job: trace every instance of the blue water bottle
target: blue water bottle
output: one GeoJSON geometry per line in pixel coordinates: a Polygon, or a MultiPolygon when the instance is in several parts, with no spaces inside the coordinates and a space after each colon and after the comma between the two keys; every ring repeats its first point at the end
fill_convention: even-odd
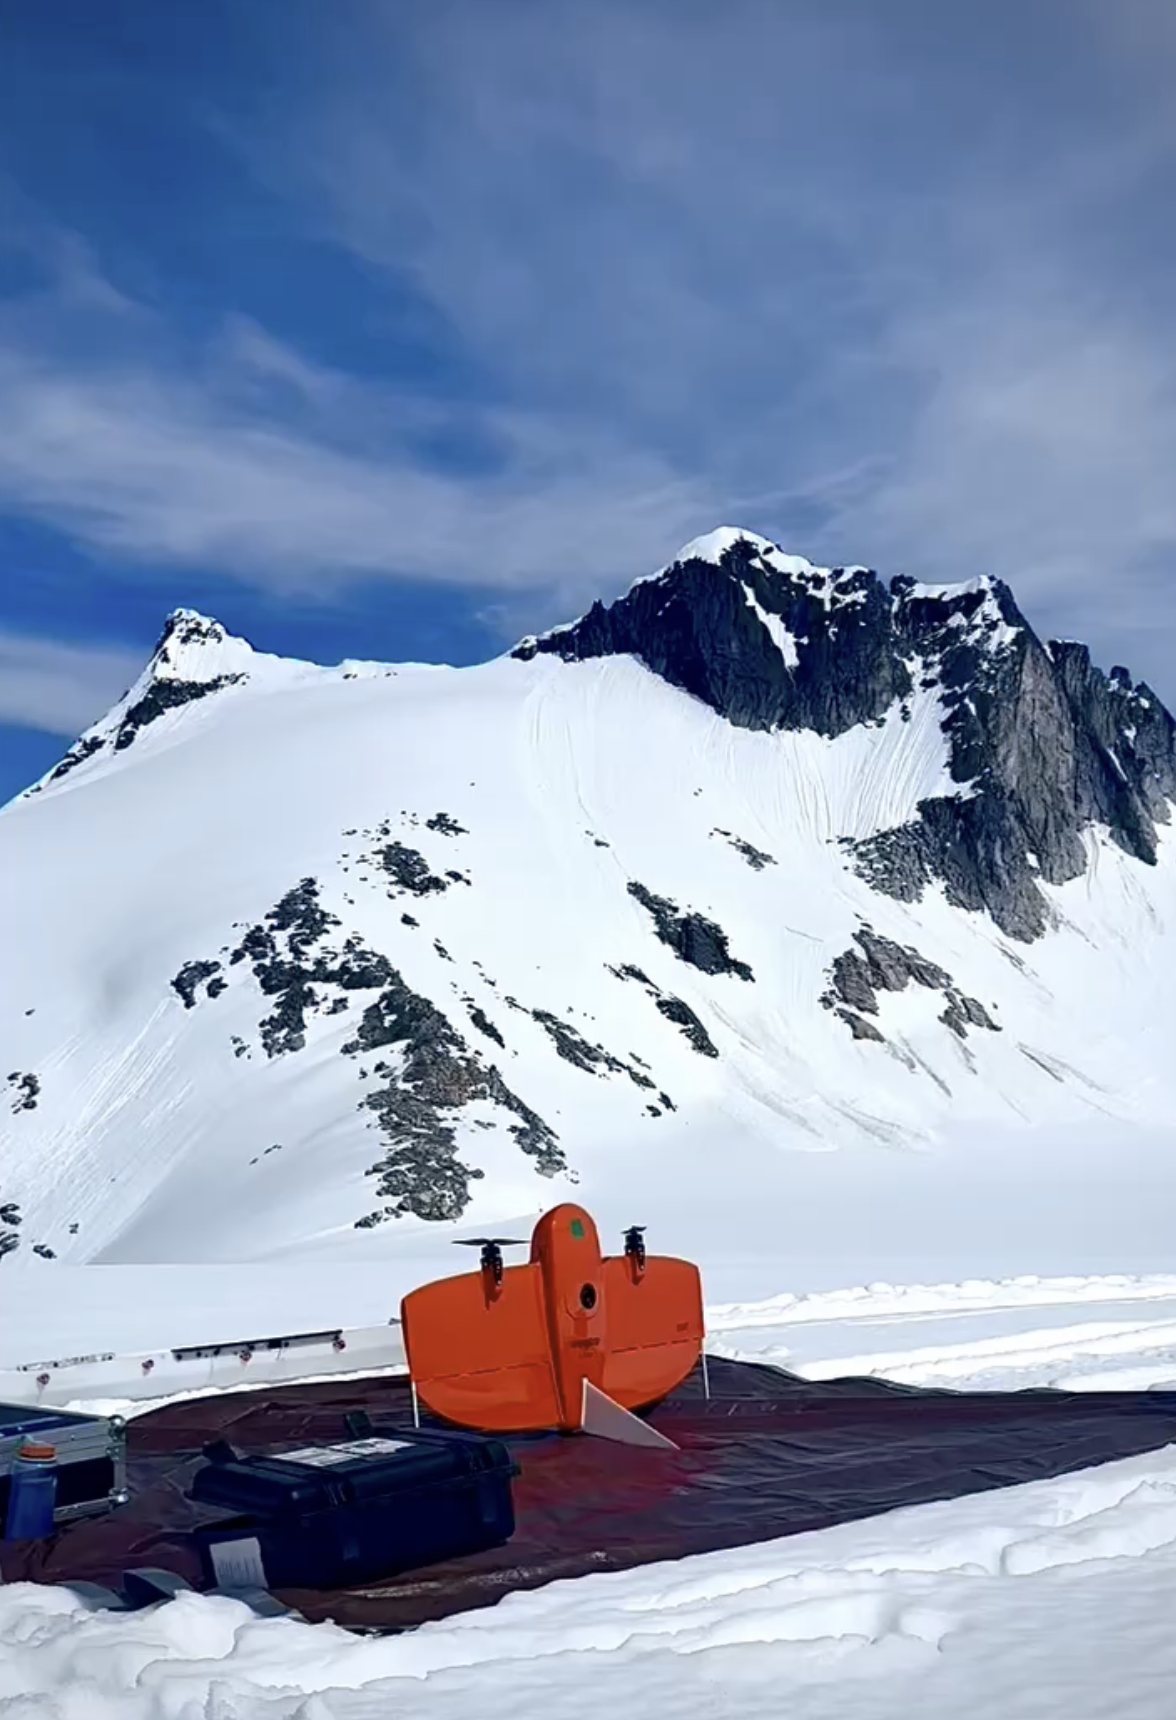
{"type": "Polygon", "coordinates": [[[57,1482],[56,1453],[54,1446],[26,1440],[13,1462],[5,1523],[5,1538],[9,1540],[31,1540],[46,1537],[53,1533],[57,1482]]]}

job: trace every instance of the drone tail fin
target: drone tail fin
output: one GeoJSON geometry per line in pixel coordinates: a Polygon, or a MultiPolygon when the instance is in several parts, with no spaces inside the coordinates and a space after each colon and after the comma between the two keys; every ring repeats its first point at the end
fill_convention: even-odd
{"type": "Polygon", "coordinates": [[[585,1379],[583,1391],[582,1432],[617,1443],[654,1449],[676,1451],[680,1449],[674,1442],[625,1408],[585,1379]]]}

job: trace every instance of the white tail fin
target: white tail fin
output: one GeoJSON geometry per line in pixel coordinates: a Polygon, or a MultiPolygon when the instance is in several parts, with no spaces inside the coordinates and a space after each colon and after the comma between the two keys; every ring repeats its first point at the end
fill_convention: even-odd
{"type": "Polygon", "coordinates": [[[625,1409],[585,1379],[584,1384],[581,1432],[625,1444],[672,1451],[680,1449],[676,1444],[647,1423],[625,1409]]]}

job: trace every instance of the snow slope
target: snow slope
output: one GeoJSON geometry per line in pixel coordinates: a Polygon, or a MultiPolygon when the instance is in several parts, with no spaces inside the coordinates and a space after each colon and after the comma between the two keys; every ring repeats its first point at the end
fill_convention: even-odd
{"type": "Polygon", "coordinates": [[[451,1202],[467,1231],[521,1224],[572,1193],[598,1210],[606,1235],[635,1219],[702,1260],[716,1300],[885,1278],[1166,1270],[1169,1264],[1176,844],[1162,831],[1158,865],[1148,868],[1091,828],[1085,876],[1047,891],[1055,926],[1037,943],[1014,943],[985,916],[951,907],[937,886],[909,905],[877,893],[850,868],[839,842],[903,825],[926,796],[968,792],[950,779],[937,689],[839,737],[739,729],[625,656],[573,664],[546,655],[464,669],[283,664],[185,614],[150,672],[92,735],[94,751],[0,813],[6,889],[0,908],[5,1066],[38,1084],[32,1106],[11,1082],[0,1159],[0,1201],[19,1205],[21,1250],[4,1270],[49,1273],[33,1244],[73,1263],[345,1262],[387,1272],[388,1299],[447,1257],[448,1227],[389,1212],[370,1169],[394,1147],[364,1097],[405,1075],[405,1048],[355,1050],[357,1025],[379,991],[322,985],[299,1048],[263,1046],[272,975],[232,953],[307,878],[317,907],[337,920],[312,947],[381,957],[462,1047],[458,1104],[433,1109],[424,1178],[468,1177],[451,1202]],[[936,965],[994,1024],[959,1035],[943,1023],[945,990],[912,982],[876,998],[881,1042],[857,1039],[823,999],[834,963],[864,924],[936,965]],[[657,936],[656,915],[631,884],[674,909],[704,915],[754,977],[692,966],[657,936]],[[387,869],[394,844],[420,858],[423,892],[387,869]],[[716,1055],[704,1054],[660,1004],[684,1005],[716,1055]],[[548,1130],[547,1146],[521,1150],[519,1104],[548,1130]],[[192,962],[220,963],[184,1002],[174,982],[192,962]],[[121,746],[129,715],[170,681],[174,689],[121,746]],[[484,1085],[495,1067],[516,1108],[484,1085]]]}

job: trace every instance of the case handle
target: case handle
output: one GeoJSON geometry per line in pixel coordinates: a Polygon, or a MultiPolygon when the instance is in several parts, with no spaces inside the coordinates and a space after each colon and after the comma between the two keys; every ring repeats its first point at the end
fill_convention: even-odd
{"type": "Polygon", "coordinates": [[[213,1465],[223,1465],[237,1462],[237,1455],[234,1449],[228,1441],[222,1439],[218,1439],[205,1444],[202,1448],[202,1453],[213,1465]]]}

